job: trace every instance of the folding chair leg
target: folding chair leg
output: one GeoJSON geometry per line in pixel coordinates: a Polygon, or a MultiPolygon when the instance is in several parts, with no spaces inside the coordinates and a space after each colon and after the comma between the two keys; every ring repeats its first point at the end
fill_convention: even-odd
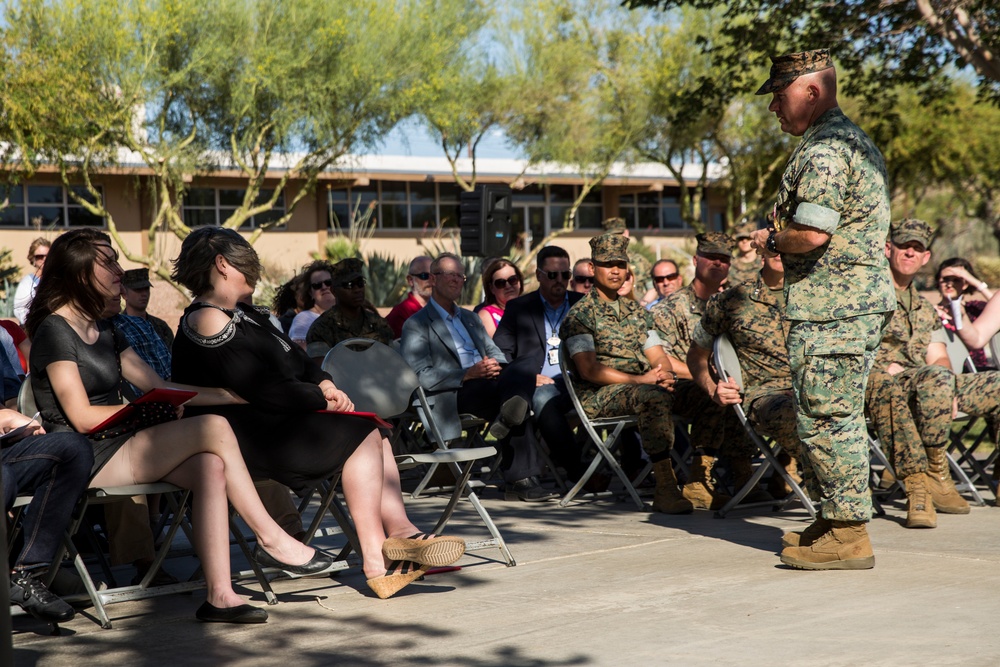
{"type": "Polygon", "coordinates": [[[260,566],[252,556],[252,552],[247,541],[240,528],[236,523],[234,519],[235,511],[230,511],[229,522],[230,530],[236,542],[240,548],[249,564],[264,594],[268,605],[276,605],[278,601],[275,594],[271,588],[269,579],[260,566]]]}
{"type": "Polygon", "coordinates": [[[986,503],[964,470],[947,451],[945,455],[948,461],[949,466],[959,481],[955,488],[960,491],[965,491],[971,494],[976,504],[981,507],[986,505],[986,503]]]}

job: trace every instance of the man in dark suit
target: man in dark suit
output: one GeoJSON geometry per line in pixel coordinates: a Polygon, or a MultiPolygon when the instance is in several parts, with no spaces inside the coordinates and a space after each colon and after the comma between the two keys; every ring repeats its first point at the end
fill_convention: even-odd
{"type": "Polygon", "coordinates": [[[447,442],[461,436],[460,413],[470,413],[492,421],[491,432],[500,442],[504,456],[501,465],[506,483],[505,496],[508,500],[540,501],[550,499],[554,495],[542,488],[534,478],[540,471],[534,446],[525,434],[528,405],[519,391],[500,391],[500,386],[525,381],[515,374],[501,373],[508,359],[487,334],[480,319],[474,314],[457,305],[466,279],[461,261],[457,256],[445,252],[431,263],[431,297],[428,304],[404,323],[401,339],[401,354],[413,369],[432,402],[431,409],[447,442]],[[501,393],[511,397],[503,402],[501,393]]]}
{"type": "Polygon", "coordinates": [[[571,306],[582,298],[583,294],[567,291],[571,275],[569,254],[558,246],[546,246],[540,250],[536,259],[539,290],[508,301],[494,337],[497,347],[512,361],[505,373],[518,376],[518,381],[504,383],[500,390],[517,391],[532,404],[534,418],[555,462],[566,470],[569,477],[574,481],[582,475],[586,467],[582,462],[580,447],[565,416],[573,408],[560,372],[558,360],[560,324],[571,306]]]}

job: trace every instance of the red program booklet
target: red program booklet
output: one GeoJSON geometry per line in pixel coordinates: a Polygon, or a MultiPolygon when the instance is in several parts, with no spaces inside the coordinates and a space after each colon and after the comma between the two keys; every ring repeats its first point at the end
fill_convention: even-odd
{"type": "Polygon", "coordinates": [[[120,424],[131,418],[135,411],[135,405],[143,403],[168,403],[176,407],[183,405],[198,394],[194,391],[165,388],[155,388],[144,394],[131,403],[125,405],[118,411],[92,429],[88,433],[95,433],[120,424]]]}
{"type": "Polygon", "coordinates": [[[319,410],[320,413],[336,414],[361,417],[369,420],[373,422],[378,426],[382,428],[390,429],[394,428],[391,424],[380,417],[376,414],[371,412],[348,411],[319,410]]]}

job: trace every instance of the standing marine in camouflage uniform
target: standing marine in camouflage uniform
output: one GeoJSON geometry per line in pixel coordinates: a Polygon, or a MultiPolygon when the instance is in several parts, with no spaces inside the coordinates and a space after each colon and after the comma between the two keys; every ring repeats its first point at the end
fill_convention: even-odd
{"type": "Polygon", "coordinates": [[[783,174],[774,212],[775,229],[754,231],[753,243],[765,257],[781,253],[785,270],[786,313],[790,326],[786,341],[798,408],[797,426],[820,490],[822,516],[798,537],[798,545],[784,548],[781,562],[802,569],[867,569],[874,566],[874,556],[866,528],[872,512],[869,478],[868,444],[864,410],[865,390],[881,337],[895,304],[884,251],[890,220],[890,206],[884,158],[869,137],[843,114],[836,100],[836,74],[827,50],[817,50],[773,58],[770,77],[756,94],[774,94],[768,109],[775,113],[783,131],[802,138],[783,174]]]}
{"type": "MultiPolygon", "coordinates": [[[[691,421],[691,440],[693,458],[690,475],[682,492],[697,508],[720,509],[730,497],[716,491],[711,480],[711,473],[720,450],[725,443],[730,448],[727,453],[739,487],[753,474],[750,460],[753,450],[734,412],[715,403],[707,393],[694,382],[685,360],[692,341],[692,332],[704,313],[708,299],[717,293],[722,282],[727,277],[732,253],[732,241],[727,235],[717,232],[697,234],[697,251],[692,259],[696,274],[691,283],[668,296],[651,309],[657,330],[662,334],[666,349],[672,350],[672,368],[679,378],[674,390],[674,413],[691,421]]],[[[759,496],[747,499],[753,501],[771,499],[759,496]]]]}
{"type": "Polygon", "coordinates": [[[879,436],[893,456],[897,476],[904,480],[909,498],[907,527],[932,527],[936,525],[935,510],[945,513],[964,514],[970,511],[967,501],[958,494],[951,477],[946,455],[954,407],[968,414],[994,421],[1000,412],[1000,372],[963,374],[961,369],[952,369],[947,347],[949,336],[932,304],[917,293],[911,280],[930,259],[928,247],[932,234],[930,227],[921,220],[908,219],[894,223],[886,250],[896,291],[897,307],[880,347],[868,388],[868,410],[879,436]]]}
{"type": "Polygon", "coordinates": [[[365,280],[363,276],[363,263],[357,258],[348,258],[334,265],[331,275],[333,284],[332,288],[337,300],[336,304],[320,316],[311,326],[306,338],[309,357],[322,361],[328,351],[342,340],[356,337],[372,339],[390,346],[394,338],[394,334],[389,324],[365,299],[365,280]]]}
{"type": "Polygon", "coordinates": [[[629,238],[619,234],[606,234],[590,239],[595,286],[569,310],[560,327],[560,334],[566,353],[576,367],[574,384],[584,410],[590,418],[636,414],[643,447],[654,466],[656,485],[653,510],[672,514],[689,513],[694,508],[679,492],[670,457],[674,441],[673,422],[671,416],[673,383],[676,379],[649,312],[632,300],[619,297],[617,291],[624,282],[628,268],[626,248],[629,238]]]}
{"type": "MultiPolygon", "coordinates": [[[[784,317],[784,273],[780,255],[765,259],[761,272],[752,280],[743,282],[711,298],[701,319],[692,333],[693,343],[688,353],[687,362],[698,385],[718,404],[726,406],[741,403],[748,420],[758,433],[771,437],[780,445],[783,454],[801,461],[804,485],[811,496],[818,497],[815,481],[797,433],[796,422],[796,408],[792,386],[792,377],[785,344],[789,323],[784,317]],[[727,377],[716,382],[709,370],[714,338],[726,333],[736,350],[742,371],[744,386],[740,387],[727,377]]],[[[786,457],[786,469],[794,470],[794,463],[786,457]]]]}
{"type": "Polygon", "coordinates": [[[731,287],[746,281],[755,279],[761,269],[761,259],[753,249],[752,245],[751,234],[757,227],[751,221],[738,226],[734,232],[733,236],[737,246],[737,252],[731,262],[727,287],[731,287]]]}

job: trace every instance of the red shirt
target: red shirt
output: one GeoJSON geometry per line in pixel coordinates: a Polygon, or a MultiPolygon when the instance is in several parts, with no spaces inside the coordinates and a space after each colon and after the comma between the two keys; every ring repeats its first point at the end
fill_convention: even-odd
{"type": "Polygon", "coordinates": [[[393,331],[396,338],[400,338],[403,325],[407,319],[423,308],[411,291],[404,300],[395,306],[385,318],[393,331]]]}
{"type": "Polygon", "coordinates": [[[28,369],[28,362],[20,348],[20,344],[28,337],[17,323],[11,320],[4,319],[0,319],[0,325],[11,335],[23,369],[26,373],[28,369]]]}

